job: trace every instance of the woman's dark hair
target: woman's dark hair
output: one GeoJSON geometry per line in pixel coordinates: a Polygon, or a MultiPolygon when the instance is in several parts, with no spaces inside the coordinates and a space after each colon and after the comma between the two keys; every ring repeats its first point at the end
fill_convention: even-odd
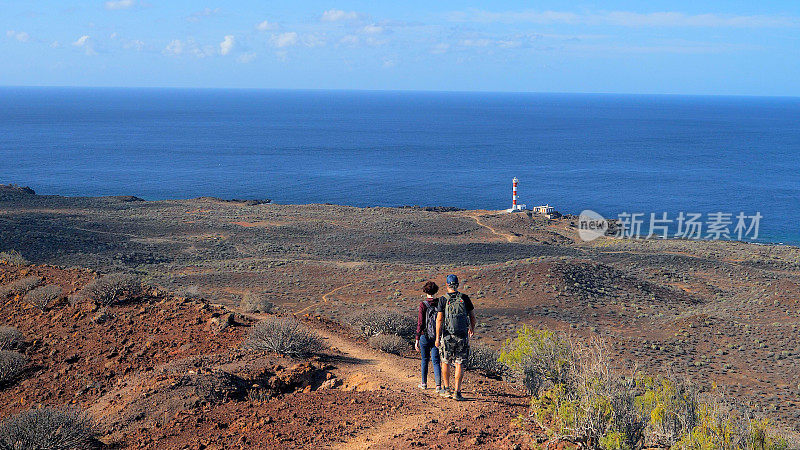
{"type": "Polygon", "coordinates": [[[429,295],[433,295],[437,293],[439,289],[438,285],[435,282],[431,281],[427,281],[423,287],[423,289],[422,289],[424,293],[429,295]]]}

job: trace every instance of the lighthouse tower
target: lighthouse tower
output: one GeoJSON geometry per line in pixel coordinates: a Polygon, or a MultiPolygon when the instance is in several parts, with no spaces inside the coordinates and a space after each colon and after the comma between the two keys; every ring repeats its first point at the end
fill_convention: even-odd
{"type": "Polygon", "coordinates": [[[526,205],[522,204],[518,204],[518,196],[517,194],[518,180],[515,176],[512,181],[512,207],[506,211],[509,212],[522,211],[526,209],[526,205]]]}

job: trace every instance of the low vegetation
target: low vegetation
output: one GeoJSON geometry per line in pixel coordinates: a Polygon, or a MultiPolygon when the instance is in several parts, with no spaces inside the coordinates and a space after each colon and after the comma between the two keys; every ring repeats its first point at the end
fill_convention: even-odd
{"type": "Polygon", "coordinates": [[[255,325],[250,331],[244,344],[245,348],[263,351],[268,351],[290,356],[303,356],[315,353],[323,348],[322,339],[294,317],[268,317],[255,325]]]}
{"type": "Polygon", "coordinates": [[[16,327],[8,326],[0,326],[0,350],[13,350],[19,348],[24,341],[24,336],[16,327]]]}
{"type": "Polygon", "coordinates": [[[42,283],[43,279],[37,276],[31,276],[19,279],[5,285],[0,290],[0,296],[15,295],[24,295],[29,291],[38,286],[42,283]]]}
{"type": "Polygon", "coordinates": [[[398,311],[387,308],[375,308],[354,313],[349,318],[351,325],[364,336],[369,337],[380,335],[396,335],[402,337],[409,338],[414,335],[416,328],[416,321],[411,317],[398,311]]]}
{"type": "Polygon", "coordinates": [[[23,372],[27,364],[27,358],[23,355],[17,352],[8,350],[0,350],[0,386],[4,386],[11,382],[23,372]]]}
{"type": "Polygon", "coordinates": [[[268,300],[265,294],[253,292],[246,292],[243,296],[240,302],[240,308],[244,311],[250,313],[271,313],[275,305],[270,301],[268,300]]]}
{"type": "Polygon", "coordinates": [[[570,441],[588,448],[610,450],[632,450],[652,446],[682,450],[728,449],[733,450],[777,450],[790,448],[787,440],[772,432],[766,419],[756,419],[748,409],[727,401],[717,392],[701,395],[694,386],[678,380],[637,374],[627,377],[610,368],[605,345],[598,340],[576,341],[555,332],[522,327],[515,338],[505,342],[499,359],[513,370],[532,394],[529,420],[545,431],[550,441],[570,441]]]}
{"type": "Polygon", "coordinates": [[[389,335],[383,334],[379,334],[369,338],[369,345],[374,348],[390,354],[401,355],[405,354],[410,348],[408,341],[399,336],[393,334],[389,335]]]}
{"type": "Polygon", "coordinates": [[[178,290],[176,293],[177,296],[182,297],[189,299],[199,299],[203,297],[203,293],[201,288],[196,285],[191,285],[184,288],[178,290]]]}
{"type": "Polygon", "coordinates": [[[9,251],[0,252],[0,261],[8,265],[13,265],[17,266],[28,265],[29,261],[22,256],[18,251],[13,250],[9,251]]]}
{"type": "Polygon", "coordinates": [[[81,291],[82,296],[105,306],[109,306],[140,297],[144,290],[141,280],[137,276],[130,274],[118,273],[104,276],[87,283],[81,291]]]}
{"type": "Polygon", "coordinates": [[[77,410],[43,407],[31,409],[8,418],[0,424],[0,449],[19,450],[26,449],[59,450],[86,449],[94,448],[96,434],[91,421],[86,413],[77,410]]]}
{"type": "Polygon", "coordinates": [[[43,311],[45,311],[50,304],[62,296],[63,292],[61,287],[57,285],[47,285],[35,288],[28,292],[24,297],[25,302],[43,311]]]}
{"type": "Polygon", "coordinates": [[[501,378],[508,370],[507,366],[503,363],[499,361],[499,352],[491,347],[478,343],[470,344],[470,350],[469,357],[467,361],[467,368],[481,372],[488,377],[497,378],[501,378]]]}

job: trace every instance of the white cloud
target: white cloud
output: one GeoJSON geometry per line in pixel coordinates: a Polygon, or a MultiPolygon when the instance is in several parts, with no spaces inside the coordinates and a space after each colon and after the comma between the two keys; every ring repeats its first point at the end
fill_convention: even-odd
{"type": "Polygon", "coordinates": [[[198,22],[204,18],[217,15],[221,12],[219,8],[212,9],[210,8],[204,8],[203,10],[193,13],[185,19],[190,22],[198,22]]]}
{"type": "Polygon", "coordinates": [[[361,30],[362,32],[366,34],[380,34],[384,32],[384,27],[373,24],[372,24],[364,26],[361,30]]]}
{"type": "Polygon", "coordinates": [[[354,35],[346,35],[339,40],[339,44],[344,45],[351,45],[349,46],[357,45],[359,42],[359,37],[354,35]]]}
{"type": "Polygon", "coordinates": [[[209,45],[199,46],[194,40],[190,39],[183,41],[176,39],[170,42],[162,51],[163,55],[172,56],[190,55],[199,58],[204,58],[219,54],[215,46],[209,45]]]}
{"type": "Polygon", "coordinates": [[[12,30],[8,30],[6,34],[8,38],[14,39],[20,42],[28,42],[30,39],[30,35],[26,32],[19,32],[12,30]]]}
{"type": "Polygon", "coordinates": [[[221,55],[228,55],[232,51],[235,46],[235,37],[232,35],[226,35],[223,40],[219,45],[221,55]]]}
{"type": "Polygon", "coordinates": [[[121,10],[130,8],[135,5],[135,0],[111,0],[105,2],[105,8],[108,10],[121,10]]]}
{"type": "Polygon", "coordinates": [[[74,42],[73,41],[73,45],[78,47],[82,47],[86,46],[90,38],[91,37],[87,35],[83,35],[74,42]]]}
{"type": "Polygon", "coordinates": [[[96,54],[92,45],[90,36],[86,35],[85,34],[72,43],[73,46],[84,49],[85,54],[91,56],[96,54]]]}
{"type": "Polygon", "coordinates": [[[275,30],[278,28],[278,24],[264,20],[256,25],[256,29],[260,31],[266,31],[275,30]]]}
{"type": "Polygon", "coordinates": [[[323,21],[332,22],[353,20],[357,20],[361,15],[354,11],[345,11],[336,9],[332,9],[324,12],[321,19],[323,21]]]}
{"type": "Polygon", "coordinates": [[[304,46],[312,48],[319,47],[326,45],[326,41],[324,37],[321,37],[315,34],[305,34],[301,40],[304,46]]]}
{"type": "Polygon", "coordinates": [[[507,23],[522,22],[544,24],[570,24],[605,25],[635,27],[748,27],[758,28],[765,27],[791,27],[800,26],[800,18],[796,17],[779,15],[756,15],[748,16],[713,14],[699,14],[693,15],[680,12],[666,12],[642,13],[627,11],[620,11],[589,13],[577,13],[566,11],[535,11],[531,10],[496,12],[480,10],[469,10],[450,14],[450,21],[463,22],[507,23]]]}
{"type": "Polygon", "coordinates": [[[397,61],[395,59],[391,58],[385,58],[382,65],[385,68],[391,68],[396,66],[397,65],[397,61]]]}
{"type": "Polygon", "coordinates": [[[182,54],[184,50],[184,44],[181,40],[175,39],[170,42],[165,48],[163,52],[164,54],[177,56],[182,54]]]}
{"type": "Polygon", "coordinates": [[[287,32],[283,33],[277,34],[271,36],[270,42],[273,47],[279,48],[283,48],[293,46],[297,44],[298,40],[298,34],[295,32],[287,32]]]}
{"type": "Polygon", "coordinates": [[[141,51],[144,49],[145,45],[144,41],[139,40],[132,40],[128,41],[123,44],[123,48],[128,49],[133,49],[137,51],[141,51]]]}
{"type": "Polygon", "coordinates": [[[436,45],[431,49],[431,53],[436,54],[443,54],[447,52],[450,47],[450,45],[446,43],[440,43],[436,45]]]}
{"type": "Polygon", "coordinates": [[[237,59],[238,62],[244,64],[249,63],[255,60],[257,56],[257,54],[253,52],[248,52],[240,55],[237,59]]]}

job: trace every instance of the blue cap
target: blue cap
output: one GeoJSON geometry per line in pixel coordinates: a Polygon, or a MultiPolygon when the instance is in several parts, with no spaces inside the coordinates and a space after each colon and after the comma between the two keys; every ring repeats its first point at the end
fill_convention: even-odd
{"type": "Polygon", "coordinates": [[[447,276],[446,281],[447,285],[456,286],[460,283],[456,275],[452,274],[451,274],[447,276]]]}

